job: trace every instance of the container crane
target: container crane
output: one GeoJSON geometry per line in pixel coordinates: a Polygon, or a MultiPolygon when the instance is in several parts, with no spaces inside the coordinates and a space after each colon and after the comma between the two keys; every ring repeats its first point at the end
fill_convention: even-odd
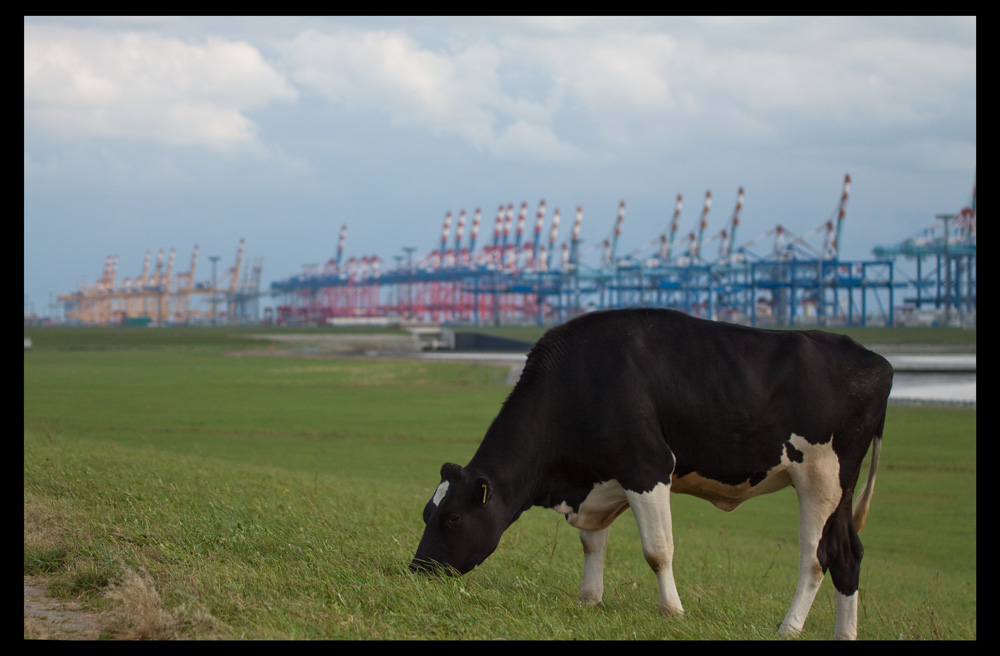
{"type": "Polygon", "coordinates": [[[575,217],[571,240],[571,244],[568,261],[568,267],[576,271],[578,265],[580,236],[580,232],[582,220],[582,206],[578,206],[575,217]]]}
{"type": "MultiPolygon", "coordinates": [[[[158,276],[157,293],[156,298],[157,316],[157,320],[161,325],[170,317],[169,306],[171,287],[173,280],[173,269],[176,251],[174,247],[171,247],[168,257],[166,271],[158,276]]],[[[158,261],[158,275],[161,270],[158,261]]],[[[160,253],[162,259],[162,249],[160,253]]]]}
{"type": "Polygon", "coordinates": [[[838,208],[836,222],[834,229],[830,231],[829,240],[823,256],[826,259],[838,259],[840,250],[840,241],[842,229],[842,224],[846,215],[846,205],[849,197],[851,182],[850,174],[845,174],[842,193],[838,208]]]}
{"type": "Polygon", "coordinates": [[[447,243],[450,235],[452,220],[452,213],[449,211],[446,213],[442,230],[441,241],[439,253],[439,257],[437,259],[437,266],[442,267],[446,266],[447,243]]]}
{"type": "Polygon", "coordinates": [[[175,320],[183,322],[189,318],[190,314],[190,296],[194,290],[194,282],[197,259],[199,248],[197,244],[194,247],[189,271],[177,275],[178,282],[176,291],[175,310],[175,320]]]}
{"type": "Polygon", "coordinates": [[[707,226],[707,217],[710,211],[712,199],[711,191],[706,191],[706,195],[702,214],[699,223],[697,239],[695,242],[695,249],[693,255],[694,261],[698,261],[701,259],[700,250],[704,235],[704,232],[707,226]]]}
{"type": "Polygon", "coordinates": [[[716,263],[723,264],[730,263],[733,249],[734,240],[737,228],[739,224],[739,216],[742,209],[744,192],[743,187],[738,188],[737,201],[729,225],[721,230],[710,238],[707,243],[710,243],[716,240],[720,241],[719,251],[716,263]]]}
{"type": "Polygon", "coordinates": [[[723,240],[723,247],[724,251],[720,254],[720,260],[727,261],[731,257],[736,235],[744,200],[744,189],[741,185],[738,190],[737,202],[731,219],[728,238],[723,240]]]}
{"type": "Polygon", "coordinates": [[[550,231],[549,246],[546,254],[545,265],[545,270],[551,270],[551,258],[556,246],[556,241],[558,229],[560,222],[560,212],[559,208],[555,208],[554,210],[552,223],[550,231]]]}
{"type": "Polygon", "coordinates": [[[339,235],[337,252],[335,264],[335,271],[339,273],[342,264],[342,260],[346,239],[347,225],[343,224],[339,235]]]}
{"type": "Polygon", "coordinates": [[[461,244],[464,234],[467,216],[466,210],[462,209],[459,214],[456,230],[453,250],[454,254],[454,263],[457,267],[462,264],[462,259],[461,255],[462,251],[461,244]]]}
{"type": "Polygon", "coordinates": [[[615,263],[615,259],[618,241],[620,237],[625,211],[625,200],[620,201],[620,202],[615,224],[612,235],[611,240],[605,240],[604,268],[609,268],[613,267],[615,263]]]}
{"type": "Polygon", "coordinates": [[[663,244],[661,250],[661,258],[666,262],[670,260],[672,248],[678,228],[678,224],[683,204],[682,194],[678,193],[675,204],[675,207],[668,235],[663,240],[663,244]]]}
{"type": "Polygon", "coordinates": [[[546,201],[541,199],[538,210],[537,209],[534,235],[532,247],[532,266],[538,269],[539,263],[539,251],[542,231],[546,210],[546,201]]]}
{"type": "Polygon", "coordinates": [[[469,253],[469,261],[471,262],[475,252],[475,248],[481,221],[481,209],[477,207],[474,213],[472,228],[470,236],[469,253]]]}

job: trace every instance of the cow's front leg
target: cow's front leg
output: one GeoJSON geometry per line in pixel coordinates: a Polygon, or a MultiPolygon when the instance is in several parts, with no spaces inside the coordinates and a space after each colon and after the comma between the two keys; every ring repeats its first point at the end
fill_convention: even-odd
{"type": "Polygon", "coordinates": [[[579,600],[586,605],[597,605],[601,603],[603,595],[603,574],[605,554],[610,527],[600,530],[592,531],[580,529],[580,537],[584,553],[584,564],[583,575],[579,593],[579,600]]]}
{"type": "Polygon", "coordinates": [[[665,614],[683,614],[683,609],[675,584],[672,567],[673,551],[672,525],[670,507],[670,483],[658,483],[651,491],[638,493],[626,490],[626,495],[638,525],[644,557],[657,576],[659,587],[659,610],[665,614]]]}

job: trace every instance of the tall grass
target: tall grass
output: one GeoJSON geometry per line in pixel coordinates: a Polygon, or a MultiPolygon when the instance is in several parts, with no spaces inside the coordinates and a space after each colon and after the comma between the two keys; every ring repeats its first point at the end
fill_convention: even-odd
{"type": "MultiPolygon", "coordinates": [[[[25,573],[46,573],[55,592],[112,612],[124,604],[146,619],[139,625],[116,625],[115,634],[123,637],[363,639],[772,639],[794,591],[797,559],[796,504],[791,489],[755,500],[728,514],[694,498],[675,495],[676,574],[687,617],[663,619],[656,611],[656,582],[641,554],[636,527],[627,512],[611,530],[604,605],[593,609],[575,602],[583,558],[576,532],[555,512],[532,508],[507,531],[496,554],[464,578],[415,578],[406,569],[422,530],[421,509],[433,491],[442,461],[466,462],[509,389],[505,369],[467,364],[235,357],[224,354],[232,346],[193,343],[37,349],[24,355],[24,447],[25,573]]],[[[976,638],[975,410],[893,406],[890,411],[876,492],[864,542],[859,636],[868,639],[976,638]]],[[[829,639],[835,621],[832,585],[824,583],[803,637],[829,639]]]]}

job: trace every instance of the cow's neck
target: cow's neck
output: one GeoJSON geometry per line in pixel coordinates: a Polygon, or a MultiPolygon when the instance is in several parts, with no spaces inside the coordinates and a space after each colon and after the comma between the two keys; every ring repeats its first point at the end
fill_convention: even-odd
{"type": "Polygon", "coordinates": [[[476,453],[467,467],[484,475],[493,483],[495,493],[510,524],[525,510],[535,503],[548,470],[548,462],[543,449],[545,442],[542,427],[539,423],[539,414],[531,411],[532,399],[523,395],[517,399],[508,399],[488,430],[476,453]]]}

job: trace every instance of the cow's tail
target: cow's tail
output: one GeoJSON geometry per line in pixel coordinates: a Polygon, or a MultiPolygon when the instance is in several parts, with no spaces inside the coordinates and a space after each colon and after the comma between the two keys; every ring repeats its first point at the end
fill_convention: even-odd
{"type": "Polygon", "coordinates": [[[873,440],[869,471],[867,481],[863,490],[855,505],[853,513],[853,519],[856,531],[860,532],[865,524],[873,492],[882,440],[881,435],[876,435],[873,440]]]}

